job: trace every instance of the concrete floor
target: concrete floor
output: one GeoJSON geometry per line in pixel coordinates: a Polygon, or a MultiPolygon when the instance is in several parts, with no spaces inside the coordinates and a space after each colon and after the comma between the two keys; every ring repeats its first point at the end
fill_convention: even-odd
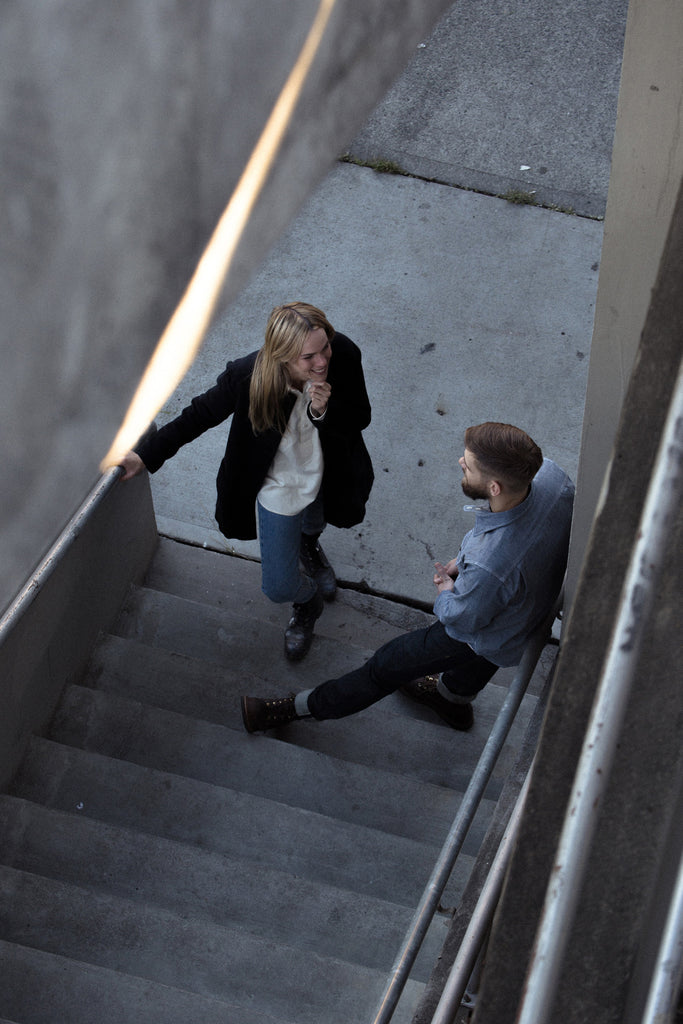
{"type": "MultiPolygon", "coordinates": [[[[386,174],[351,163],[337,164],[240,295],[216,322],[190,372],[157,418],[159,425],[175,416],[194,395],[212,385],[227,360],[260,347],[268,313],[279,302],[302,298],[323,308],[336,328],[352,337],[361,347],[374,419],[365,436],[375,464],[376,481],[364,524],[350,531],[328,530],[325,546],[341,580],[367,583],[373,590],[425,602],[433,600],[432,562],[452,557],[473,516],[464,511],[457,463],[466,426],[489,419],[512,422],[527,430],[547,454],[576,476],[601,245],[626,9],[626,2],[572,3],[561,14],[536,0],[513,12],[503,3],[478,13],[470,2],[456,4],[436,28],[350,148],[353,156],[392,159],[413,176],[386,174]],[[524,188],[544,203],[562,207],[570,199],[582,216],[540,206],[514,204],[499,197],[511,188],[524,188]],[[438,170],[439,183],[419,177],[438,170]]],[[[257,555],[257,544],[230,543],[217,532],[213,518],[216,473],[227,431],[221,426],[182,451],[151,480],[161,531],[214,548],[257,555]]]]}

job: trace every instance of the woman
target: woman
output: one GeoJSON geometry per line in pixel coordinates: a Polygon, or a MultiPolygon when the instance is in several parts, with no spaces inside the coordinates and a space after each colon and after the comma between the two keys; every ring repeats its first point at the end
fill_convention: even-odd
{"type": "Polygon", "coordinates": [[[337,586],[334,574],[318,541],[327,523],[346,528],[361,522],[375,475],[360,432],[371,423],[371,410],[364,379],[360,349],[347,337],[334,331],[324,313],[308,303],[294,302],[276,307],[270,315],[262,349],[229,363],[214,387],[193,399],[177,418],[143,438],[121,463],[126,480],[146,468],[154,473],[185,444],[233,415],[226,450],[218,472],[216,520],[225,537],[246,540],[260,538],[263,592],[276,603],[293,602],[293,612],[285,634],[285,654],[291,660],[301,660],[310,649],[315,622],[322,612],[324,599],[333,600],[337,586]]]}

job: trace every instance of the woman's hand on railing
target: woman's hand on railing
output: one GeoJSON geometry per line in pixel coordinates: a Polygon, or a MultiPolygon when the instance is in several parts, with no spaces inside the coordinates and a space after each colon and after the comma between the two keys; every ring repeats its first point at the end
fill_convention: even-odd
{"type": "Polygon", "coordinates": [[[136,452],[130,451],[122,458],[119,464],[124,471],[121,479],[125,481],[130,479],[140,474],[145,468],[145,464],[136,452]]]}

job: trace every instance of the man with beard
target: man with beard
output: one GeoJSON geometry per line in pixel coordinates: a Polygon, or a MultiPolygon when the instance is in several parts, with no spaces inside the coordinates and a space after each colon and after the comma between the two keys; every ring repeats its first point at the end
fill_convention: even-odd
{"type": "Polygon", "coordinates": [[[329,719],[345,717],[371,705],[397,689],[430,708],[455,729],[468,730],[473,722],[472,700],[500,667],[517,665],[530,636],[546,617],[559,594],[566,567],[574,491],[572,481],[552,460],[544,459],[540,448],[523,430],[508,424],[489,422],[467,428],[461,465],[463,494],[487,504],[476,508],[475,526],[464,536],[457,556],[444,564],[436,562],[433,580],[438,592],[434,605],[435,623],[397,637],[381,647],[362,667],[297,695],[264,700],[247,696],[242,698],[243,723],[248,732],[263,731],[302,718],[329,719]]]}

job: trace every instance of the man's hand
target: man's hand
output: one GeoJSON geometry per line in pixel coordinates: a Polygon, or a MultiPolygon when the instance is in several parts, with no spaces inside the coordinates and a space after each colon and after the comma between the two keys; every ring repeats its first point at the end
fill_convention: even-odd
{"type": "Polygon", "coordinates": [[[457,558],[452,558],[445,566],[445,571],[453,580],[458,576],[457,558]]]}
{"type": "Polygon", "coordinates": [[[439,592],[454,590],[454,579],[457,574],[457,569],[455,566],[455,560],[451,560],[446,566],[439,562],[435,562],[435,571],[433,581],[439,592]]]}
{"type": "Polygon", "coordinates": [[[122,458],[119,464],[124,469],[122,480],[128,480],[140,474],[145,468],[144,462],[136,452],[130,451],[122,458]]]}

